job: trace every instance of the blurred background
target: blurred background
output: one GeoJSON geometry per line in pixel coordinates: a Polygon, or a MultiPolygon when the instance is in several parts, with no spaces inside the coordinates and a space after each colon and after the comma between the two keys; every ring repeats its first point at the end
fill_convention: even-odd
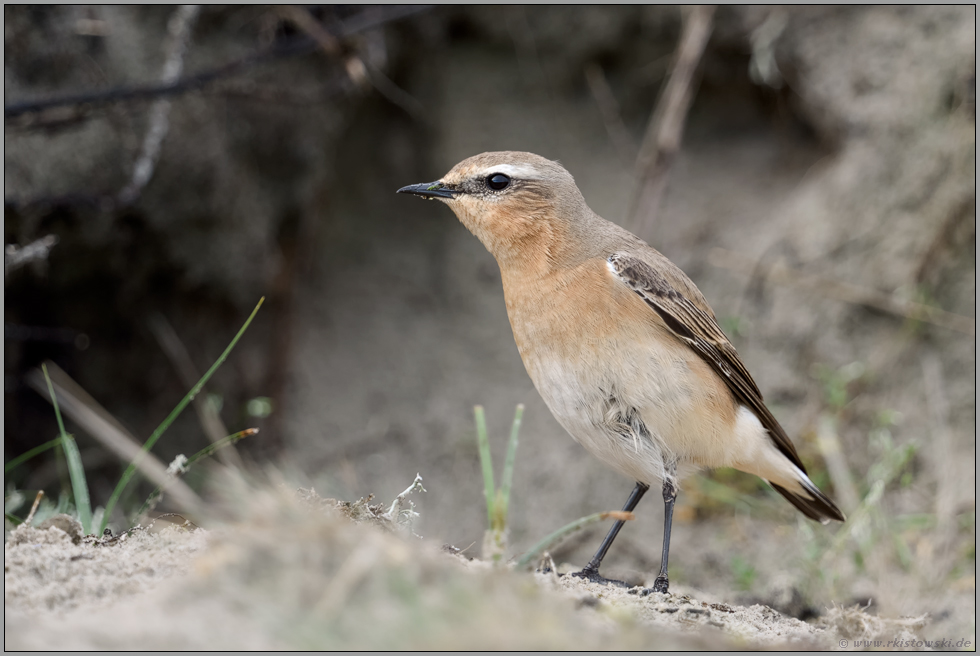
{"type": "MultiPolygon", "coordinates": [[[[670,581],[743,602],[761,601],[803,619],[832,604],[862,603],[889,614],[931,613],[935,621],[968,626],[975,607],[975,7],[723,7],[710,11],[672,7],[322,7],[8,6],[4,6],[5,462],[56,436],[55,416],[33,373],[46,359],[58,366],[60,379],[142,443],[228,344],[262,295],[267,301],[225,364],[153,449],[164,464],[239,429],[261,428],[221,460],[284,467],[326,496],[389,500],[422,474],[418,533],[478,553],[486,518],[471,408],[485,405],[498,471],[515,405],[526,403],[511,506],[511,546],[518,554],[552,529],[588,513],[621,508],[633,484],[603,467],[565,434],[535,392],[513,343],[496,263],[444,206],[394,194],[400,186],[437,179],[461,159],[488,150],[527,150],[563,163],[595,212],[636,232],[684,269],[703,291],[813,475],[850,517],[844,527],[812,524],[754,478],[725,470],[688,479],[675,516],[670,581]],[[658,135],[681,139],[679,150],[649,148],[658,135]],[[662,98],[687,93],[680,112],[670,115],[662,98]]],[[[639,581],[659,567],[663,504],[653,494],[616,541],[603,572],[639,581]]],[[[104,505],[126,463],[71,418],[95,505],[104,505]]],[[[71,489],[53,450],[5,473],[6,492],[71,489]]],[[[605,526],[573,537],[553,555],[581,567],[598,545],[605,526]]],[[[119,528],[153,485],[142,481],[111,518],[119,528]]]]}

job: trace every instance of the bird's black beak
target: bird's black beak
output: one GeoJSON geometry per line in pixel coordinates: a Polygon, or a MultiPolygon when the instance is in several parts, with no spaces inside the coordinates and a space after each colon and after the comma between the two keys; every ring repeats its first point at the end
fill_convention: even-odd
{"type": "Polygon", "coordinates": [[[396,193],[405,193],[417,195],[427,199],[434,199],[438,198],[453,199],[459,192],[452,190],[445,186],[442,182],[437,181],[430,183],[423,183],[406,186],[398,189],[396,193]]]}

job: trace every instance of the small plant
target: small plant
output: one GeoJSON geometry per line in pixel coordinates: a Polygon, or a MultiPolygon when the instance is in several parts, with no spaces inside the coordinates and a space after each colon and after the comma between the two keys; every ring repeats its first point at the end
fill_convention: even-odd
{"type": "MultiPolygon", "coordinates": [[[[234,444],[244,438],[258,433],[258,428],[249,428],[227,436],[209,445],[189,458],[179,455],[168,469],[168,473],[175,478],[184,475],[197,462],[209,457],[224,447],[234,444]]],[[[162,496],[165,486],[161,485],[152,492],[135,515],[137,519],[141,517],[146,513],[154,509],[162,496]]]]}
{"type": "Polygon", "coordinates": [[[157,441],[188,404],[193,400],[217,369],[225,360],[246,330],[262,305],[265,299],[262,297],[244,324],[223,352],[209,369],[183,398],[151,435],[142,446],[143,453],[132,461],[124,472],[119,482],[107,502],[99,532],[103,533],[115,506],[123,492],[137,471],[140,461],[144,454],[150,451],[157,441]]]}
{"type": "MultiPolygon", "coordinates": [[[[144,443],[140,454],[127,467],[104,508],[92,511],[85,474],[78,448],[73,437],[65,431],[54,387],[48,374],[46,365],[42,365],[42,370],[59,428],[59,437],[38,446],[5,463],[4,470],[6,474],[22,463],[52,448],[61,447],[67,462],[77,517],[86,535],[92,534],[98,523],[98,535],[103,534],[112,512],[127,486],[140,467],[141,461],[175,419],[195,397],[218,368],[225,360],[251,323],[264,301],[262,297],[244,324],[223,352],[206,373],[190,390],[144,443]]],[[[208,457],[218,450],[247,436],[256,433],[257,429],[248,429],[228,436],[209,446],[188,459],[173,473],[174,477],[181,475],[196,461],[208,457]]],[[[15,525],[22,522],[11,512],[22,503],[22,494],[14,491],[8,493],[5,502],[5,518],[15,525]]],[[[69,510],[67,495],[63,492],[56,507],[45,499],[46,504],[51,512],[65,512],[69,510]]],[[[163,487],[158,487],[145,502],[136,516],[155,505],[163,491],[163,487]]],[[[45,511],[36,515],[49,514],[45,511]]]]}
{"type": "Polygon", "coordinates": [[[515,565],[515,569],[520,570],[532,564],[534,560],[572,533],[591,525],[607,519],[626,521],[634,520],[634,513],[625,511],[607,511],[592,514],[569,523],[548,535],[536,544],[518,559],[515,565]]]}
{"type": "Polygon", "coordinates": [[[66,457],[78,519],[82,526],[84,534],[90,534],[92,526],[92,512],[87,482],[79,451],[73,436],[66,432],[64,426],[54,389],[47,371],[46,365],[42,364],[42,369],[54,409],[60,433],[60,445],[66,457]]]}
{"type": "Polygon", "coordinates": [[[517,404],[509,439],[500,488],[495,488],[494,477],[484,410],[482,406],[475,406],[474,411],[479,451],[483,475],[488,518],[488,529],[485,535],[483,549],[484,558],[497,563],[501,562],[506,549],[507,533],[507,518],[519,432],[524,409],[524,404],[517,404]]]}
{"type": "Polygon", "coordinates": [[[903,479],[909,472],[919,445],[914,441],[901,445],[895,444],[890,428],[901,420],[901,414],[890,409],[879,413],[875,425],[868,434],[868,443],[878,456],[868,469],[864,480],[860,482],[860,500],[848,514],[848,522],[832,535],[823,531],[815,531],[809,523],[801,521],[798,526],[807,544],[806,565],[812,581],[822,583],[835,592],[847,576],[834,563],[852,562],[855,571],[868,573],[875,577],[884,576],[889,558],[907,572],[914,567],[914,560],[908,547],[906,536],[934,529],[935,516],[926,514],[889,514],[883,506],[884,493],[890,485],[901,485],[903,479]]]}
{"type": "Polygon", "coordinates": [[[731,570],[734,576],[736,586],[743,591],[750,591],[757,578],[757,572],[754,566],[753,566],[738,555],[732,557],[730,564],[731,570]]]}
{"type": "MultiPolygon", "coordinates": [[[[495,564],[502,563],[507,544],[507,522],[509,503],[519,432],[524,409],[524,404],[517,404],[512,425],[500,488],[495,488],[484,410],[482,406],[474,406],[474,412],[480,458],[483,473],[489,527],[485,534],[483,548],[483,557],[495,564]]],[[[590,525],[608,519],[631,520],[635,517],[632,512],[610,511],[592,514],[574,521],[547,535],[519,558],[514,567],[519,570],[529,566],[537,557],[570,534],[590,525]]]]}

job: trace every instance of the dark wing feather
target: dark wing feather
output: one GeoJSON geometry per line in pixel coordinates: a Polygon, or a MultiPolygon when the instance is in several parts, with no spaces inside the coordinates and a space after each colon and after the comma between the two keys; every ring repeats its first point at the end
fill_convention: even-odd
{"type": "Polygon", "coordinates": [[[670,330],[693,349],[725,382],[738,400],[753,411],[767,431],[780,452],[802,471],[806,471],[790,439],[765,405],[761,392],[733,347],[711,313],[700,308],[671,285],[666,278],[646,262],[634,256],[619,252],[610,256],[607,261],[617,276],[655,310],[670,330]]]}

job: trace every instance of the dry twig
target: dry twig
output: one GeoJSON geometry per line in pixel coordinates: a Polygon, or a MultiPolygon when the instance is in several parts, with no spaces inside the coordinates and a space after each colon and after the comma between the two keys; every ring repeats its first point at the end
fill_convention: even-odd
{"type": "Polygon", "coordinates": [[[39,490],[36,495],[30,511],[27,517],[23,523],[29,527],[38,509],[40,502],[44,496],[43,490],[39,490]]]}
{"type": "Polygon", "coordinates": [[[955,237],[961,226],[972,219],[975,223],[976,209],[975,189],[970,193],[966,193],[951,208],[928,246],[920,257],[914,275],[914,280],[921,285],[929,282],[944,261],[944,256],[955,241],[955,237]]]}
{"type": "Polygon", "coordinates": [[[638,234],[642,237],[652,231],[658,208],[666,187],[669,169],[680,147],[687,115],[693,96],[695,75],[713,27],[714,6],[694,6],[686,14],[671,73],[649,122],[636,163],[636,186],[631,206],[630,216],[638,234]]]}
{"type": "MultiPolygon", "coordinates": [[[[145,135],[139,155],[134,165],[131,180],[119,193],[118,200],[123,205],[128,205],[135,201],[152,176],[159,156],[162,143],[169,129],[169,115],[171,104],[169,98],[159,98],[150,109],[149,126],[145,135]]],[[[173,84],[179,79],[183,68],[183,61],[194,25],[200,9],[200,5],[180,5],[173,13],[168,23],[168,37],[165,49],[166,55],[161,77],[161,84],[173,84]]]]}
{"type": "Polygon", "coordinates": [[[839,440],[837,427],[839,422],[831,413],[821,413],[817,430],[817,443],[825,462],[835,491],[840,497],[841,505],[848,514],[853,511],[860,505],[861,499],[850,472],[839,440]]]}
{"type": "Polygon", "coordinates": [[[946,393],[942,363],[936,354],[930,352],[921,354],[922,378],[927,407],[930,413],[932,428],[930,440],[930,447],[926,452],[933,467],[937,485],[935,501],[935,511],[940,531],[947,532],[952,525],[957,497],[956,491],[958,479],[954,476],[953,443],[949,423],[950,410],[948,397],[946,393]]]}
{"type": "MultiPolygon", "coordinates": [[[[391,103],[401,108],[416,120],[422,122],[426,120],[425,110],[420,102],[386,76],[380,69],[369,61],[356,55],[346,57],[345,68],[352,82],[358,86],[370,85],[391,103]]],[[[289,21],[314,40],[325,54],[336,57],[342,54],[341,43],[330,32],[305,9],[292,5],[279,6],[277,10],[282,18],[289,21]]]]}
{"type": "Polygon", "coordinates": [[[293,5],[283,5],[276,8],[278,15],[291,23],[314,40],[319,48],[329,56],[341,56],[341,45],[338,39],[332,34],[304,8],[293,5]]]}
{"type": "MultiPolygon", "coordinates": [[[[169,322],[160,313],[154,313],[148,321],[151,331],[176,370],[184,386],[191,389],[201,377],[192,360],[185,346],[169,322]]],[[[203,430],[212,443],[217,443],[229,433],[222,421],[218,412],[203,394],[199,394],[192,400],[203,430]]],[[[229,447],[218,451],[218,458],[226,465],[242,466],[242,460],[233,447],[229,447]]]]}
{"type": "MultiPolygon", "coordinates": [[[[307,37],[300,37],[278,45],[258,51],[219,67],[164,84],[124,87],[35,101],[14,102],[4,107],[5,120],[28,114],[43,113],[59,108],[71,108],[80,113],[88,113],[93,107],[107,104],[137,100],[146,100],[166,96],[178,95],[199,89],[217,80],[241,73],[259,64],[280,59],[308,54],[320,47],[314,39],[307,37]]],[[[340,39],[431,9],[428,5],[416,6],[392,6],[381,12],[365,12],[345,22],[337,32],[340,39]]]]}
{"type": "MultiPolygon", "coordinates": [[[[286,42],[259,50],[222,66],[193,75],[157,85],[122,87],[38,101],[15,102],[3,107],[8,128],[32,129],[75,122],[89,116],[95,108],[109,104],[164,98],[202,89],[214,82],[240,74],[259,64],[310,53],[324,46],[314,38],[305,36],[294,38],[286,42]],[[10,119],[24,117],[14,123],[10,119]]],[[[76,192],[60,195],[47,195],[22,200],[14,198],[4,199],[7,205],[21,211],[52,207],[69,208],[86,207],[109,213],[129,201],[134,189],[146,184],[153,172],[153,164],[159,153],[159,145],[167,130],[148,130],[141,156],[134,170],[134,178],[123,193],[112,191],[76,192]]],[[[380,11],[364,11],[351,19],[338,24],[331,42],[365,32],[391,22],[428,10],[431,6],[392,6],[380,11]]],[[[420,104],[388,80],[375,74],[365,77],[387,98],[418,118],[421,114],[420,104]]],[[[251,97],[278,102],[297,102],[295,94],[271,94],[265,88],[248,92],[251,97]]],[[[345,90],[347,86],[338,83],[328,81],[322,98],[329,98],[345,90]]],[[[224,89],[224,93],[243,95],[232,88],[224,89]]]]}
{"type": "Polygon", "coordinates": [[[19,247],[14,244],[10,244],[6,245],[4,253],[5,277],[11,272],[33,261],[40,260],[46,260],[51,248],[58,243],[58,237],[55,235],[48,235],[23,247],[19,247]]]}
{"type": "MultiPolygon", "coordinates": [[[[152,454],[143,452],[138,441],[74,381],[54,363],[46,362],[48,370],[61,411],[78,424],[88,433],[125,462],[137,461],[140,471],[155,484],[164,486],[176,504],[190,511],[199,511],[202,506],[201,498],[185,483],[168,475],[166,466],[152,454]]],[[[28,383],[45,398],[50,400],[45,380],[40,371],[36,369],[27,375],[28,383]]]]}
{"type": "Polygon", "coordinates": [[[602,117],[608,135],[623,162],[627,163],[635,161],[637,154],[637,149],[622,119],[619,105],[602,69],[598,64],[590,63],[584,67],[584,74],[590,90],[602,117]]]}

